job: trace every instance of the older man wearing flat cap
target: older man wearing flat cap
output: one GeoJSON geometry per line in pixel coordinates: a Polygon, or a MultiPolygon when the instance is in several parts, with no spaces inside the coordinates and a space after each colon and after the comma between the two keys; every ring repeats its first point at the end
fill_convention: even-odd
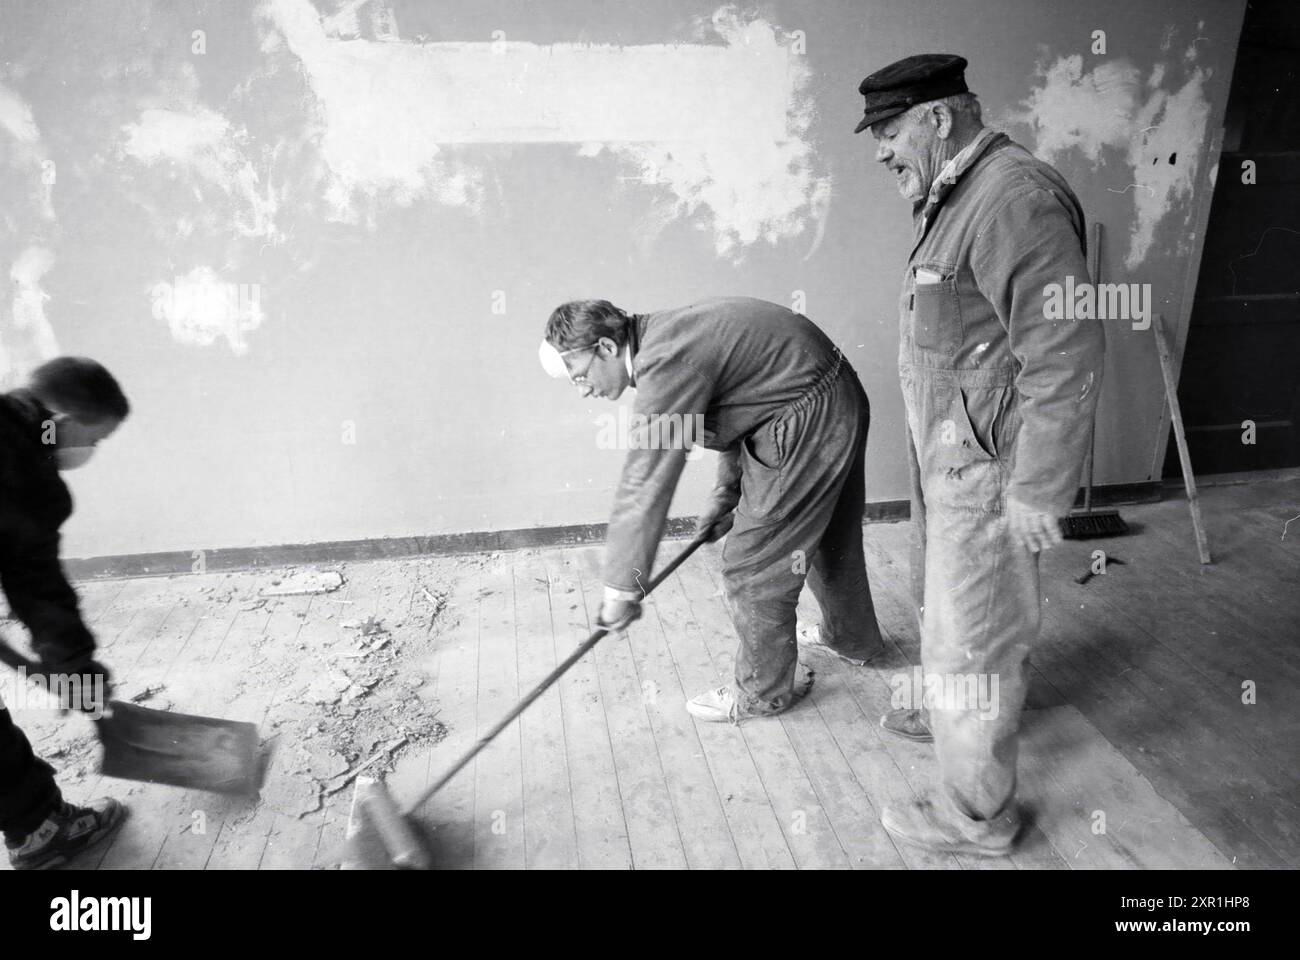
{"type": "Polygon", "coordinates": [[[926,710],[896,709],[881,720],[887,730],[917,740],[934,740],[940,768],[939,788],[931,797],[883,811],[882,824],[896,838],[930,850],[995,856],[1009,853],[1021,823],[1015,795],[1018,722],[1026,690],[1025,661],[1039,631],[1040,601],[1037,554],[1060,541],[1059,521],[1074,501],[1101,375],[1104,339],[1099,322],[1046,319],[1044,289],[1052,283],[1087,283],[1084,216],[1075,194],[1057,171],[1002,134],[982,126],[979,104],[964,82],[965,58],[929,53],[905,58],[867,77],[860,85],[866,111],[855,132],[869,129],[877,142],[875,158],[894,175],[899,192],[913,205],[914,230],[901,292],[899,371],[906,407],[916,546],[911,577],[921,625],[926,710]]]}

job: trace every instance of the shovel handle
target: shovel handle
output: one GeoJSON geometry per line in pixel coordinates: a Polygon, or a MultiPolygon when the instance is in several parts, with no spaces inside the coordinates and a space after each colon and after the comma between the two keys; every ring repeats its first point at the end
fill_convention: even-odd
{"type": "MultiPolygon", "coordinates": [[[[43,673],[43,668],[36,661],[32,660],[10,646],[4,639],[0,636],[0,662],[15,670],[25,670],[28,676],[43,673]]],[[[64,717],[70,710],[65,706],[61,706],[58,713],[64,717]]]]}
{"type": "Polygon", "coordinates": [[[40,668],[38,664],[10,646],[4,639],[0,636],[0,662],[15,670],[26,669],[28,673],[40,673],[40,668]]]}
{"type": "MultiPolygon", "coordinates": [[[[535,686],[529,693],[470,748],[455,764],[405,809],[404,815],[409,816],[421,807],[462,769],[498,735],[606,635],[617,630],[619,626],[600,626],[558,666],[535,686]]],[[[709,530],[696,535],[692,542],[651,579],[644,591],[643,598],[647,596],[665,580],[703,544],[708,541],[709,530]]]]}
{"type": "MultiPolygon", "coordinates": [[[[45,669],[40,663],[27,657],[12,647],[0,635],[0,662],[14,670],[25,670],[28,675],[45,673],[45,669]]],[[[111,718],[111,703],[105,705],[102,719],[111,718]]],[[[62,705],[59,710],[60,715],[65,715],[70,712],[68,707],[62,705]]]]}

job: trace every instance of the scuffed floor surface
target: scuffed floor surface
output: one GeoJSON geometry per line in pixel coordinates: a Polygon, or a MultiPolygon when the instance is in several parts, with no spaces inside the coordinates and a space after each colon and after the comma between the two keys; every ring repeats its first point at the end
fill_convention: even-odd
{"type": "MultiPolygon", "coordinates": [[[[912,867],[1006,869],[1300,866],[1300,819],[1294,749],[1298,733],[1300,522],[1282,537],[1284,521],[1300,514],[1300,481],[1280,481],[1203,490],[1214,566],[1199,566],[1183,500],[1122,509],[1137,535],[1065,546],[1044,560],[1044,639],[1032,658],[1032,686],[1023,726],[1020,792],[1034,819],[1013,858],[991,861],[933,856],[893,843],[879,826],[880,808],[924,788],[936,774],[930,747],[891,738],[877,726],[897,679],[917,660],[918,641],[906,599],[906,526],[873,524],[863,530],[879,616],[890,644],[882,662],[858,669],[816,652],[804,655],[816,681],[801,705],[780,718],[734,726],[697,724],[684,712],[684,700],[728,677],[735,639],[721,603],[717,547],[705,548],[663,586],[627,634],[604,641],[427,806],[423,814],[440,867],[543,867],[912,867]],[[1125,562],[1078,584],[1098,548],[1125,562]]],[[[83,868],[330,868],[337,866],[355,776],[384,776],[399,802],[418,793],[588,634],[599,597],[598,546],[81,584],[85,612],[118,679],[118,696],[152,706],[256,722],[274,753],[262,797],[244,800],[104,779],[94,771],[97,749],[88,720],[25,708],[14,713],[74,801],[110,793],[131,805],[133,817],[111,844],[83,858],[83,868]],[[337,571],[344,583],[326,593],[292,594],[308,575],[337,571]]],[[[10,621],[4,632],[17,643],[23,632],[10,621]]]]}

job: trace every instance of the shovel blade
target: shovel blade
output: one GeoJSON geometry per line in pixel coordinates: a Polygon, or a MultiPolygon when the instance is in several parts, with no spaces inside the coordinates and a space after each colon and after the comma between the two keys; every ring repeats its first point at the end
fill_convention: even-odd
{"type": "Polygon", "coordinates": [[[254,724],[156,710],[118,701],[110,701],[106,715],[96,722],[103,749],[100,771],[105,776],[228,794],[254,794],[261,788],[264,773],[257,728],[254,724]]]}

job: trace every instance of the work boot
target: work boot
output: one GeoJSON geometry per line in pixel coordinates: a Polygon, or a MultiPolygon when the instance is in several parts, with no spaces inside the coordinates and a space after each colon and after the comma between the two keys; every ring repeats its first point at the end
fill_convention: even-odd
{"type": "Polygon", "coordinates": [[[933,736],[929,723],[929,715],[927,709],[896,708],[883,715],[880,722],[883,729],[900,737],[917,742],[933,742],[933,736]]]}
{"type": "Polygon", "coordinates": [[[5,840],[13,870],[38,870],[53,869],[61,866],[77,855],[111,836],[126,817],[127,809],[112,798],[104,798],[86,807],[78,807],[62,802],[34,832],[16,843],[5,840]]]}
{"type": "Polygon", "coordinates": [[[820,624],[805,623],[801,622],[797,625],[796,634],[798,644],[804,647],[826,651],[833,654],[843,661],[855,666],[865,666],[870,658],[862,659],[856,659],[839,652],[823,641],[820,624]]]}
{"type": "Polygon", "coordinates": [[[964,854],[987,857],[1005,856],[1011,853],[1015,838],[1020,828],[1020,819],[1013,802],[1009,807],[1010,811],[988,822],[972,821],[968,822],[980,833],[977,837],[968,836],[938,810],[929,798],[912,799],[903,805],[887,805],[882,812],[881,821],[887,832],[897,840],[936,853],[964,854]]]}

